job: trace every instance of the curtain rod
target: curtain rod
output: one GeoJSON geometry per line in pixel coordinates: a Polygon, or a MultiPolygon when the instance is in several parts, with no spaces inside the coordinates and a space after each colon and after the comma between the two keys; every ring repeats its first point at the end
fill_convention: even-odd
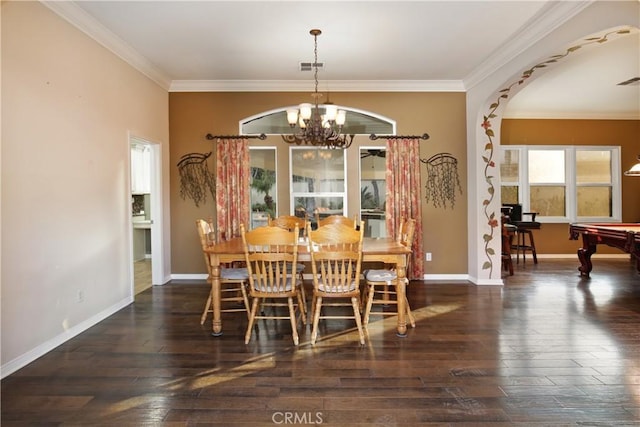
{"type": "Polygon", "coordinates": [[[205,135],[207,140],[222,139],[256,139],[265,140],[267,136],[263,133],[259,135],[213,135],[209,133],[209,134],[205,135]]]}
{"type": "MultiPolygon", "coordinates": [[[[209,133],[205,136],[207,140],[224,139],[256,139],[265,140],[267,136],[263,133],[259,135],[213,135],[209,133]]],[[[420,139],[425,140],[429,139],[429,135],[426,132],[422,135],[380,135],[372,134],[368,137],[372,140],[383,139],[420,139]]]]}
{"type": "Polygon", "coordinates": [[[426,133],[422,134],[424,135],[380,135],[372,134],[368,137],[372,140],[383,139],[420,139],[425,140],[429,139],[429,135],[426,133]]]}

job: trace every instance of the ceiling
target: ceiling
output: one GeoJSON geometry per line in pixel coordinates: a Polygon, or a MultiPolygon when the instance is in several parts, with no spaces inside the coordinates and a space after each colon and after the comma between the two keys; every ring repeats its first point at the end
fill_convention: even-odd
{"type": "MultiPolygon", "coordinates": [[[[313,72],[299,70],[299,62],[313,62],[313,38],[308,31],[314,27],[323,30],[318,39],[318,60],[326,65],[319,73],[320,91],[465,91],[477,84],[492,72],[587,6],[590,1],[477,1],[142,1],[101,1],[49,2],[45,4],[171,91],[235,90],[313,91],[313,72]]],[[[640,34],[635,28],[632,33],[568,57],[536,78],[509,102],[504,117],[600,118],[640,119],[640,84],[617,86],[619,82],[640,76],[640,34]]]]}

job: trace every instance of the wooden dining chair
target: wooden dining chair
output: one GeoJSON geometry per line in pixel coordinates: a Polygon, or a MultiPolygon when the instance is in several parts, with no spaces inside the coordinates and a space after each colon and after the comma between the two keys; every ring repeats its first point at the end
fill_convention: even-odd
{"type": "MultiPolygon", "coordinates": [[[[249,318],[250,307],[246,289],[248,284],[249,279],[248,270],[245,268],[236,268],[229,266],[221,266],[220,271],[221,297],[221,302],[224,306],[221,308],[221,312],[239,312],[244,311],[249,318]]],[[[215,244],[215,231],[212,223],[212,219],[207,220],[203,219],[196,219],[196,225],[208,273],[207,282],[211,285],[212,272],[208,254],[205,250],[215,244]]],[[[213,297],[210,290],[201,319],[201,324],[205,323],[208,313],[212,312],[213,297]]]]}
{"type": "Polygon", "coordinates": [[[268,218],[268,225],[272,226],[276,226],[292,231],[297,225],[300,231],[304,234],[306,225],[306,219],[295,216],[289,215],[281,215],[277,217],[273,218],[269,215],[268,218]]]}
{"type": "MultiPolygon", "coordinates": [[[[269,214],[268,219],[268,225],[275,226],[291,231],[298,227],[300,233],[305,237],[306,235],[306,219],[290,215],[283,215],[273,218],[269,214]]],[[[306,316],[306,305],[307,301],[305,288],[304,285],[304,276],[305,264],[298,262],[296,265],[296,271],[300,278],[302,285],[301,290],[304,304],[303,305],[304,312],[306,316]]]]}
{"type": "Polygon", "coordinates": [[[264,226],[248,231],[241,225],[241,233],[249,276],[249,287],[252,298],[252,305],[247,330],[245,336],[245,344],[249,343],[256,319],[289,319],[291,324],[294,345],[299,345],[299,336],[297,330],[297,310],[302,321],[306,325],[306,319],[301,290],[301,284],[298,274],[292,274],[292,267],[296,266],[298,251],[298,227],[291,231],[278,227],[264,226]],[[288,316],[284,316],[279,313],[278,307],[288,306],[288,316]],[[263,305],[269,305],[274,310],[262,310],[263,305]]]}
{"type": "MultiPolygon", "coordinates": [[[[398,278],[395,266],[385,269],[376,269],[368,270],[364,272],[365,283],[367,288],[366,295],[366,304],[363,324],[367,326],[369,322],[370,315],[377,315],[388,316],[397,314],[397,310],[393,312],[384,310],[384,307],[391,305],[397,306],[397,284],[398,278]],[[373,306],[380,306],[383,308],[379,311],[372,311],[373,306]]],[[[411,248],[413,241],[415,230],[415,219],[402,219],[400,225],[396,240],[404,246],[411,248]]],[[[407,317],[412,327],[415,327],[415,319],[411,311],[409,303],[405,292],[405,302],[407,317]]],[[[406,284],[408,284],[408,279],[404,278],[406,284]]]]}
{"type": "Polygon", "coordinates": [[[314,345],[318,335],[319,319],[354,319],[359,333],[360,344],[365,344],[360,311],[360,277],[362,258],[362,247],[364,227],[357,230],[346,224],[334,223],[322,226],[315,230],[311,230],[309,226],[307,230],[309,250],[311,258],[314,285],[311,311],[313,319],[311,341],[314,345]],[[334,313],[327,310],[323,313],[323,307],[339,307],[351,306],[353,313],[344,315],[344,311],[334,313]]]}
{"type": "Polygon", "coordinates": [[[353,228],[355,228],[359,225],[357,221],[357,215],[353,219],[342,215],[330,215],[326,217],[321,218],[317,212],[316,217],[317,226],[320,227],[328,224],[339,223],[347,225],[353,228]]]}

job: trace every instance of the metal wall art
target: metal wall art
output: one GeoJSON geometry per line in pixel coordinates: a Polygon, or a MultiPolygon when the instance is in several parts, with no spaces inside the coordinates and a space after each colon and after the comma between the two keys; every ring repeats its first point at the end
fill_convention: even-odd
{"type": "Polygon", "coordinates": [[[435,207],[442,207],[446,209],[448,203],[453,208],[455,203],[456,189],[462,195],[462,191],[457,166],[458,160],[449,153],[438,153],[427,159],[420,159],[420,161],[426,165],[427,174],[426,193],[426,199],[427,203],[432,202],[435,207]]]}
{"type": "Polygon", "coordinates": [[[188,198],[192,199],[197,207],[202,203],[206,202],[208,192],[215,200],[215,175],[208,170],[207,159],[211,156],[212,152],[208,153],[190,153],[182,156],[180,160],[177,164],[180,178],[180,196],[184,199],[188,198]]]}

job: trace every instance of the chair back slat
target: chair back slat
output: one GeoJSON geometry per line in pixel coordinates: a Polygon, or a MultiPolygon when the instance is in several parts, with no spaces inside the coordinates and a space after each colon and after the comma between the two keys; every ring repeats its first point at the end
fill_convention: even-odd
{"type": "Polygon", "coordinates": [[[364,227],[357,230],[347,225],[340,223],[323,225],[316,230],[308,230],[309,249],[312,261],[312,269],[315,287],[323,292],[340,293],[348,293],[357,290],[361,268],[362,254],[362,243],[364,227]]]}
{"type": "Polygon", "coordinates": [[[295,293],[296,277],[290,273],[297,262],[298,246],[298,230],[297,226],[291,231],[278,227],[266,226],[258,227],[247,232],[242,224],[241,231],[245,253],[245,257],[249,273],[250,291],[253,296],[264,296],[268,294],[282,294],[295,293]]]}

